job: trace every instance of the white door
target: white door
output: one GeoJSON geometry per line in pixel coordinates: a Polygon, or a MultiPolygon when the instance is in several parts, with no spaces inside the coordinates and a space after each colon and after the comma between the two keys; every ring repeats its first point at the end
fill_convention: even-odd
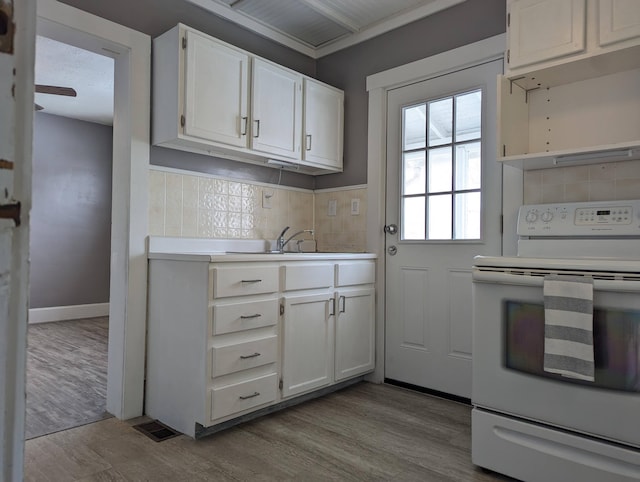
{"type": "Polygon", "coordinates": [[[585,32],[586,26],[586,0],[511,0],[508,5],[509,67],[512,69],[527,65],[581,52],[586,48],[585,32]]]}
{"type": "Polygon", "coordinates": [[[356,288],[352,289],[343,289],[337,292],[336,296],[337,304],[335,323],[335,382],[365,373],[374,369],[375,362],[374,337],[375,331],[374,327],[375,295],[375,288],[356,288]]]}
{"type": "Polygon", "coordinates": [[[17,2],[0,1],[0,480],[22,480],[25,400],[25,383],[28,276],[28,217],[31,194],[31,151],[33,112],[35,25],[35,0],[21,0],[17,2]]]}
{"type": "Polygon", "coordinates": [[[332,382],[333,366],[333,352],[332,348],[333,330],[333,315],[330,311],[334,305],[330,294],[313,294],[315,295],[288,296],[284,298],[284,312],[282,336],[283,349],[282,372],[282,397],[288,397],[327,385],[332,382]]]}
{"type": "Polygon", "coordinates": [[[248,109],[248,79],[249,57],[243,53],[191,31],[187,31],[185,65],[186,72],[185,111],[185,134],[241,147],[247,147],[248,109]]]}
{"type": "Polygon", "coordinates": [[[397,234],[388,233],[386,237],[386,297],[385,378],[467,398],[471,396],[472,287],[471,272],[474,255],[499,255],[501,251],[501,168],[496,161],[496,76],[502,72],[502,60],[498,60],[390,91],[388,97],[387,196],[386,225],[397,225],[397,234]]]}
{"type": "Polygon", "coordinates": [[[256,150],[281,156],[297,159],[301,159],[302,105],[302,76],[296,73],[260,59],[254,58],[252,74],[252,147],[256,150]]]}
{"type": "Polygon", "coordinates": [[[343,165],[343,118],[344,92],[313,80],[304,78],[304,160],[325,166],[329,168],[341,170],[343,165]]]}
{"type": "Polygon", "coordinates": [[[633,38],[640,37],[640,3],[636,0],[600,0],[599,5],[599,45],[604,46],[633,38]]]}

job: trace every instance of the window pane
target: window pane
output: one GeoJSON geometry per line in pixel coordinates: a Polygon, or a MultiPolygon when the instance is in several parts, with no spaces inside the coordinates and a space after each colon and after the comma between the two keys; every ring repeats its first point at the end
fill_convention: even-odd
{"type": "Polygon", "coordinates": [[[481,138],[481,123],[482,91],[476,91],[456,96],[456,142],[461,142],[466,140],[477,139],[481,138]]]}
{"type": "Polygon", "coordinates": [[[403,109],[403,121],[404,131],[403,140],[404,150],[411,150],[425,147],[426,135],[426,104],[422,104],[417,106],[409,107],[403,109]]]}
{"type": "Polygon", "coordinates": [[[455,163],[456,167],[455,182],[455,190],[459,190],[480,189],[481,185],[481,142],[475,142],[455,146],[455,163]]]}
{"type": "Polygon", "coordinates": [[[455,194],[455,239],[480,239],[480,217],[481,196],[480,192],[472,192],[472,193],[455,194]]]}
{"type": "Polygon", "coordinates": [[[428,173],[429,179],[428,193],[448,191],[452,191],[452,161],[451,156],[452,150],[450,146],[441,148],[431,149],[428,151],[429,161],[429,169],[428,173]]]}
{"type": "Polygon", "coordinates": [[[403,194],[407,195],[414,194],[421,194],[425,193],[426,183],[426,173],[425,152],[422,151],[405,153],[403,157],[403,194]]]}
{"type": "Polygon", "coordinates": [[[428,239],[437,240],[445,240],[452,239],[452,217],[451,194],[444,195],[429,196],[428,217],[428,239]]]}
{"type": "Polygon", "coordinates": [[[452,142],[452,134],[453,124],[452,120],[453,98],[448,98],[428,103],[429,113],[429,146],[436,146],[446,144],[452,142]]]}
{"type": "Polygon", "coordinates": [[[425,240],[425,197],[413,197],[411,198],[404,198],[403,203],[402,239],[407,240],[425,240]]]}

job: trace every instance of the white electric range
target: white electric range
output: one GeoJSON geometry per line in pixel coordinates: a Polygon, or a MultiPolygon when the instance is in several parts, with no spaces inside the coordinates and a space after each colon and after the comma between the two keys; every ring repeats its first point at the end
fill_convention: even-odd
{"type": "Polygon", "coordinates": [[[518,257],[476,257],[473,274],[474,314],[472,416],[472,460],[477,465],[526,481],[619,481],[640,480],[640,200],[536,205],[520,208],[518,224],[518,257]],[[544,346],[544,326],[543,283],[546,275],[562,274],[593,279],[593,341],[595,364],[595,381],[585,382],[550,374],[543,370],[544,346]]]}

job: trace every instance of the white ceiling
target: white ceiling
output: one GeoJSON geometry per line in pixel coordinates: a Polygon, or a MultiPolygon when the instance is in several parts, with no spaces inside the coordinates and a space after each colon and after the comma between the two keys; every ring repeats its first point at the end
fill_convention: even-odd
{"type": "Polygon", "coordinates": [[[45,108],[42,112],[108,125],[112,125],[113,119],[114,77],[114,59],[37,35],[36,45],[35,82],[40,84],[74,88],[77,93],[77,97],[71,97],[39,93],[35,93],[35,103],[45,108]]]}
{"type": "MultiPolygon", "coordinates": [[[[318,58],[348,47],[460,3],[466,0],[185,0],[228,20],[313,58],[318,58]]],[[[77,91],[77,98],[48,94],[36,94],[35,102],[44,108],[43,112],[102,124],[111,125],[113,121],[113,91],[114,59],[39,36],[36,45],[36,83],[72,88],[77,91]]]]}
{"type": "Polygon", "coordinates": [[[185,0],[233,22],[314,58],[318,58],[348,47],[463,2],[466,0],[185,0]]]}

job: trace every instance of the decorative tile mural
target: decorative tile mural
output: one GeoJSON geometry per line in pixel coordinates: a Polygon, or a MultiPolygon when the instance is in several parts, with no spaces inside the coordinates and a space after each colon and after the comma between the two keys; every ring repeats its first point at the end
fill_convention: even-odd
{"type": "MultiPolygon", "coordinates": [[[[365,250],[366,188],[324,191],[319,193],[307,190],[257,183],[241,182],[177,170],[151,167],[149,182],[149,235],[227,239],[275,239],[285,226],[290,226],[289,233],[314,228],[318,251],[339,251],[360,252],[365,250]],[[336,215],[328,216],[325,204],[330,200],[336,200],[336,215]],[[352,214],[351,203],[352,199],[357,199],[358,215],[352,214]]],[[[299,238],[312,239],[306,233],[299,238]]]]}

